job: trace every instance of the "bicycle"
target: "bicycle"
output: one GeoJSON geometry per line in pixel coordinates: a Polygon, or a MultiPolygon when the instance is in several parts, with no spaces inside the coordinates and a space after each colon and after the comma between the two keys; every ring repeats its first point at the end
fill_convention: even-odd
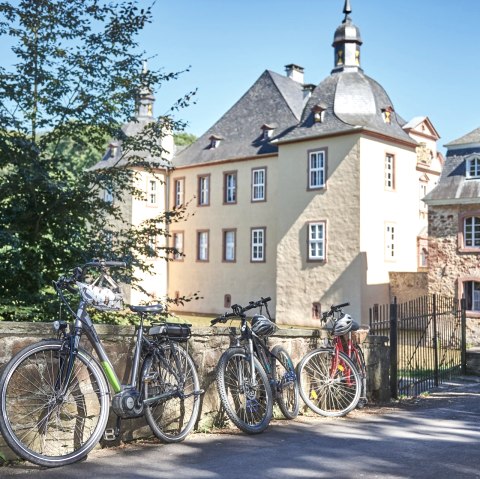
{"type": "Polygon", "coordinates": [[[272,298],[268,297],[255,302],[250,302],[248,306],[232,305],[232,313],[225,313],[211,321],[212,326],[218,323],[225,323],[230,319],[236,318],[241,320],[239,336],[231,331],[234,343],[222,355],[217,366],[216,382],[221,402],[230,420],[241,430],[249,434],[258,434],[266,429],[273,415],[273,404],[275,400],[286,419],[294,419],[299,413],[299,391],[297,378],[294,366],[289,354],[282,345],[275,345],[271,351],[267,344],[267,338],[277,330],[276,325],[272,322],[267,303],[272,298]],[[253,316],[250,326],[245,312],[260,307],[260,313],[253,316]],[[268,318],[262,314],[264,306],[268,318]]]}
{"type": "Polygon", "coordinates": [[[74,319],[68,329],[67,321],[54,321],[56,338],[41,341],[26,347],[15,355],[5,367],[0,378],[0,431],[10,448],[20,457],[41,466],[56,467],[76,462],[84,458],[101,439],[112,440],[119,436],[121,420],[144,416],[155,436],[166,442],[182,441],[194,426],[198,416],[200,389],[197,371],[188,351],[188,345],[184,348],[178,344],[187,341],[191,334],[190,325],[164,322],[151,325],[147,332],[144,325],[145,319],[163,312],[162,304],[130,307],[141,319],[134,335],[136,341],[128,384],[122,384],[114,370],[87,311],[89,305],[106,312],[123,308],[123,299],[118,286],[109,274],[110,268],[125,267],[124,263],[113,261],[93,261],[74,269],[73,274],[54,282],[55,291],[74,319]],[[66,291],[81,297],[75,313],[65,295],[66,291]],[[98,356],[99,361],[79,344],[84,334],[98,356]],[[106,429],[110,405],[117,417],[116,427],[106,429]],[[92,274],[97,278],[89,284],[85,283],[87,273],[92,274]]]}
{"type": "Polygon", "coordinates": [[[366,370],[364,356],[360,346],[352,340],[352,331],[359,330],[359,325],[347,314],[343,313],[343,308],[349,305],[348,303],[331,306],[330,310],[324,313],[321,318],[324,323],[331,319],[331,333],[326,345],[311,351],[304,356],[297,368],[300,387],[300,395],[309,408],[318,414],[330,417],[344,416],[356,407],[363,407],[366,403],[366,370]]]}

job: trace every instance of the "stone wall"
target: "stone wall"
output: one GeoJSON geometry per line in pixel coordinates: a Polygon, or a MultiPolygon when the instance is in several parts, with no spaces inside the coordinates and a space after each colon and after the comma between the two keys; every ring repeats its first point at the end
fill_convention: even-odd
{"type": "Polygon", "coordinates": [[[397,300],[397,303],[401,303],[416,299],[421,296],[428,295],[428,273],[424,272],[389,272],[390,282],[390,297],[392,301],[396,296],[397,300]]]}
{"type": "MultiPolygon", "coordinates": [[[[478,206],[463,205],[459,207],[453,206],[434,206],[429,208],[429,258],[428,287],[431,294],[435,293],[446,296],[455,297],[462,297],[463,293],[462,286],[463,281],[480,281],[480,267],[478,251],[470,251],[459,248],[459,237],[463,230],[460,220],[461,215],[467,215],[469,211],[478,215],[478,206]]],[[[467,311],[467,349],[473,347],[480,346],[480,313],[467,311]]]]}
{"type": "MultiPolygon", "coordinates": [[[[215,368],[221,354],[230,345],[230,337],[226,328],[195,329],[188,346],[199,373],[201,388],[206,391],[201,400],[201,412],[198,429],[205,430],[219,423],[220,406],[215,384],[215,368]]],[[[368,382],[367,386],[369,399],[373,402],[384,402],[390,399],[388,372],[389,364],[389,353],[385,338],[381,337],[368,336],[363,344],[368,370],[368,382]]],[[[53,337],[53,332],[50,323],[18,323],[0,322],[0,367],[4,364],[20,349],[42,338],[53,337]]],[[[132,336],[135,328],[106,325],[98,325],[96,328],[119,377],[124,382],[128,381],[129,370],[126,366],[129,362],[133,348],[132,336]]],[[[290,354],[295,364],[309,351],[319,345],[323,334],[317,330],[285,329],[280,331],[270,339],[270,345],[282,344],[290,354]]],[[[145,420],[139,419],[122,421],[122,440],[126,441],[141,437],[147,437],[151,435],[145,420]]],[[[0,435],[0,454],[12,459],[12,453],[5,445],[0,435]]],[[[114,426],[116,416],[111,412],[108,428],[114,426]]]]}

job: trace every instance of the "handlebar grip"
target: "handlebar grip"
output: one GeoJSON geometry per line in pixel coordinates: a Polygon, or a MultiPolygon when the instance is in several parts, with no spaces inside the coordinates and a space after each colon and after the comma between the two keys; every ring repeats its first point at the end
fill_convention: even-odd
{"type": "Polygon", "coordinates": [[[270,300],[271,302],[271,297],[265,297],[267,298],[262,298],[262,302],[265,303],[269,302],[270,300]]]}

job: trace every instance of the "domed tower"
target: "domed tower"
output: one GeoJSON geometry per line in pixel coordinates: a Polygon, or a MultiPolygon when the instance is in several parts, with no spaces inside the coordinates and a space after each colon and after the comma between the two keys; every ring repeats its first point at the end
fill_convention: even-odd
{"type": "Polygon", "coordinates": [[[353,24],[349,15],[352,12],[349,0],[346,0],[343,12],[345,17],[341,25],[336,29],[333,44],[335,57],[334,58],[335,66],[332,72],[345,71],[356,71],[361,70],[360,65],[360,47],[362,42],[359,28],[353,24]]]}

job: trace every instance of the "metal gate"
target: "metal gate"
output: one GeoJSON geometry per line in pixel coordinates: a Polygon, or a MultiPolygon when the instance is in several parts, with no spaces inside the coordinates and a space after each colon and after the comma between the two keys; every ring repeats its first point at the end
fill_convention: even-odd
{"type": "Polygon", "coordinates": [[[396,298],[391,305],[376,305],[370,309],[370,330],[371,334],[388,336],[390,340],[390,387],[392,397],[407,396],[415,396],[436,386],[454,376],[464,373],[466,368],[465,313],[464,301],[435,295],[431,295],[397,305],[396,298]]]}

